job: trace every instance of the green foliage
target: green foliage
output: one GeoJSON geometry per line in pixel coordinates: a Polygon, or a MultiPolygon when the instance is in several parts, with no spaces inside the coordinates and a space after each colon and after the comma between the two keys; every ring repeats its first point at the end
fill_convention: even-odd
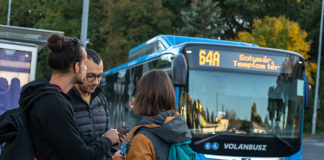
{"type": "MultiPolygon", "coordinates": [[[[10,25],[14,26],[29,27],[33,27],[38,21],[40,19],[44,17],[44,8],[42,7],[44,3],[44,0],[12,0],[11,7],[10,21],[10,25]]],[[[9,0],[0,0],[0,24],[5,25],[7,24],[7,21],[9,0]]]]}
{"type": "Polygon", "coordinates": [[[218,2],[212,2],[212,0],[195,0],[191,5],[191,6],[190,10],[181,12],[183,23],[184,21],[184,27],[183,27],[179,30],[179,34],[181,35],[197,37],[212,38],[216,38],[220,36],[221,35],[223,18],[221,18],[221,9],[218,5],[218,2]]]}
{"type": "Polygon", "coordinates": [[[321,14],[319,14],[321,11],[321,3],[323,3],[319,0],[317,0],[313,3],[305,6],[305,10],[304,8],[301,13],[300,12],[301,17],[298,21],[302,29],[308,32],[307,40],[311,40],[313,42],[311,45],[311,49],[309,53],[310,54],[312,59],[314,60],[317,58],[318,52],[319,37],[320,27],[320,22],[321,14]]]}
{"type": "Polygon", "coordinates": [[[82,0],[72,0],[68,1],[64,0],[56,0],[54,1],[50,0],[46,0],[44,4],[44,7],[46,11],[45,13],[45,17],[38,22],[34,27],[37,28],[45,28],[51,30],[53,30],[64,31],[65,35],[65,36],[80,37],[81,26],[82,6],[83,5],[82,0]]]}
{"type": "Polygon", "coordinates": [[[48,49],[46,48],[40,53],[39,54],[37,58],[36,74],[36,78],[34,79],[43,79],[49,81],[51,77],[52,73],[52,71],[47,64],[48,49]]]}
{"type": "MultiPolygon", "coordinates": [[[[54,0],[56,1],[49,0],[45,0],[43,7],[46,12],[44,12],[44,18],[42,18],[33,26],[36,28],[52,30],[63,31],[65,36],[70,37],[74,37],[79,38],[81,34],[82,10],[83,4],[83,0],[72,0],[68,1],[64,0],[54,0]]],[[[103,45],[104,41],[101,41],[99,29],[103,24],[102,5],[102,1],[90,1],[90,5],[88,25],[88,32],[87,37],[91,43],[87,45],[87,48],[91,48],[96,49],[103,45]]],[[[51,75],[51,71],[47,65],[47,60],[48,50],[43,50],[38,57],[37,69],[36,78],[41,78],[49,80],[51,75]]]]}
{"type": "Polygon", "coordinates": [[[180,27],[184,26],[184,22],[182,21],[181,10],[187,10],[190,6],[191,0],[162,0],[162,4],[164,8],[166,8],[172,12],[174,16],[173,17],[174,19],[172,21],[172,26],[176,28],[182,28],[180,27]]]}
{"type": "MultiPolygon", "coordinates": [[[[87,36],[90,43],[86,46],[99,52],[104,60],[104,64],[105,70],[121,64],[127,61],[128,53],[131,48],[159,34],[174,34],[177,28],[183,23],[179,20],[181,11],[177,8],[184,8],[189,4],[190,0],[161,0],[154,1],[146,0],[127,1],[103,0],[97,1],[90,1],[88,27],[88,32],[87,36]],[[170,6],[170,10],[162,6],[170,6]]],[[[81,33],[82,12],[83,0],[16,0],[12,2],[11,21],[11,25],[51,30],[63,31],[66,36],[79,38],[81,33]]],[[[49,80],[51,72],[47,66],[47,58],[48,50],[43,50],[38,56],[38,60],[36,77],[49,80]]],[[[7,24],[8,0],[0,0],[0,24],[7,24]]]]}
{"type": "Polygon", "coordinates": [[[247,31],[251,33],[252,29],[253,19],[261,19],[266,16],[277,17],[284,15],[290,19],[290,20],[297,21],[299,17],[299,13],[301,9],[301,4],[295,0],[270,0],[272,1],[266,0],[214,0],[220,3],[219,4],[222,9],[222,17],[225,17],[224,26],[225,30],[223,31],[226,32],[222,35],[222,39],[234,39],[237,35],[238,32],[247,31]]]}
{"type": "MultiPolygon", "coordinates": [[[[62,0],[50,1],[52,0],[44,0],[44,4],[42,6],[45,12],[43,13],[44,17],[40,19],[34,26],[35,28],[62,31],[64,32],[65,36],[78,37],[80,36],[81,25],[82,5],[81,0],[66,1],[62,0]]],[[[51,76],[51,71],[47,64],[48,48],[42,50],[38,55],[36,74],[36,79],[42,79],[49,80],[51,76]]]]}
{"type": "Polygon", "coordinates": [[[303,7],[311,4],[315,2],[315,1],[319,1],[317,0],[296,0],[296,2],[299,2],[302,6],[303,7]]]}
{"type": "MultiPolygon", "coordinates": [[[[321,71],[320,73],[319,86],[319,90],[318,97],[320,101],[319,105],[320,107],[321,108],[317,109],[317,113],[316,130],[316,134],[324,134],[324,95],[324,85],[321,85],[324,80],[324,71],[321,71]]],[[[308,110],[305,110],[304,115],[304,132],[309,134],[311,133],[312,125],[313,112],[314,108],[314,101],[312,109],[308,110]]],[[[313,97],[312,101],[314,100],[315,94],[314,96],[315,90],[315,85],[313,85],[312,88],[313,93],[313,97]]],[[[316,78],[316,76],[312,76],[315,78],[316,78]]],[[[322,69],[322,66],[321,67],[322,69]]]]}
{"type": "Polygon", "coordinates": [[[162,6],[162,1],[160,0],[153,1],[149,0],[125,0],[121,1],[107,0],[106,3],[105,14],[107,18],[105,19],[106,25],[102,28],[101,32],[106,40],[107,40],[107,44],[100,50],[103,55],[105,69],[107,69],[121,64],[127,62],[128,53],[131,48],[142,43],[155,36],[161,34],[170,34],[174,33],[175,29],[172,25],[173,15],[170,11],[162,6]]]}
{"type": "MultiPolygon", "coordinates": [[[[317,62],[318,58],[319,37],[320,31],[320,21],[321,17],[322,1],[320,0],[301,0],[301,3],[303,3],[303,9],[300,13],[300,17],[298,21],[302,29],[306,31],[308,35],[306,39],[308,41],[312,41],[312,43],[310,47],[310,51],[307,53],[310,55],[309,60],[313,62],[317,62]]],[[[324,65],[324,58],[322,54],[321,61],[321,69],[319,83],[319,91],[318,96],[320,100],[320,109],[317,110],[317,116],[316,131],[319,133],[324,133],[324,85],[320,85],[324,83],[324,71],[323,73],[324,65]]],[[[311,132],[313,112],[313,109],[304,112],[304,132],[309,133],[311,132]]],[[[314,73],[312,77],[315,81],[316,76],[314,73]]],[[[314,93],[315,89],[315,85],[313,85],[313,91],[314,93]]],[[[313,93],[313,99],[315,95],[313,93]]],[[[322,47],[322,51],[323,53],[323,49],[322,47]]]]}

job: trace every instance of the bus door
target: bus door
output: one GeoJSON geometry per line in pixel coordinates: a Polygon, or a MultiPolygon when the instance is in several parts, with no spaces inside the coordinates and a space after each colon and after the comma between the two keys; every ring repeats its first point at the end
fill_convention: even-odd
{"type": "Polygon", "coordinates": [[[120,70],[122,71],[118,71],[118,78],[116,84],[115,82],[116,93],[116,97],[115,95],[116,101],[115,99],[116,104],[115,105],[114,116],[115,124],[115,128],[117,128],[121,126],[125,126],[125,111],[123,105],[123,97],[125,89],[125,80],[126,70],[120,70]]]}

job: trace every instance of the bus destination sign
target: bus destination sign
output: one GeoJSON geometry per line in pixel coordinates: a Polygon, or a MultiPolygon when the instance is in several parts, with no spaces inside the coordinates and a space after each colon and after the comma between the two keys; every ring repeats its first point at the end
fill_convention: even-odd
{"type": "Polygon", "coordinates": [[[237,60],[233,60],[234,63],[234,67],[238,67],[251,68],[259,69],[278,70],[280,67],[277,65],[276,65],[274,61],[266,56],[262,57],[254,57],[251,55],[249,55],[245,56],[244,54],[240,54],[239,57],[239,61],[237,60]]]}
{"type": "Polygon", "coordinates": [[[274,71],[276,72],[280,71],[281,65],[285,60],[285,57],[280,57],[271,55],[251,54],[239,52],[235,52],[221,51],[210,50],[200,49],[199,54],[199,66],[205,66],[214,67],[227,68],[238,69],[255,70],[274,71]]]}

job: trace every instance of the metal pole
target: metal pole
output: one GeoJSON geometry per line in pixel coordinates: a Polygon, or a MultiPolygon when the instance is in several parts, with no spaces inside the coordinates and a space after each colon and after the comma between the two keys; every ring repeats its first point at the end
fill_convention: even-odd
{"type": "Polygon", "coordinates": [[[316,130],[316,121],[318,105],[318,93],[319,83],[320,71],[321,53],[322,39],[323,23],[324,5],[324,0],[322,2],[321,23],[320,24],[319,46],[318,53],[317,71],[316,82],[315,96],[314,103],[313,113],[312,126],[312,135],[314,135],[316,130]]]}
{"type": "Polygon", "coordinates": [[[8,14],[7,24],[9,27],[10,23],[10,19],[11,9],[11,0],[9,0],[8,14]]]}
{"type": "Polygon", "coordinates": [[[86,49],[87,32],[88,25],[88,21],[89,7],[89,0],[84,0],[83,9],[82,20],[81,35],[81,40],[83,44],[83,47],[86,49]]]}

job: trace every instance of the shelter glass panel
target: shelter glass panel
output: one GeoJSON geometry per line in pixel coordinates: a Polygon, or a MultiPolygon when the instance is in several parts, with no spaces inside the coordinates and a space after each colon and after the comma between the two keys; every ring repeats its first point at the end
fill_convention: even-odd
{"type": "Polygon", "coordinates": [[[23,85],[29,82],[30,77],[31,59],[32,53],[30,52],[15,50],[0,48],[0,115],[6,111],[15,108],[19,107],[18,101],[20,97],[20,93],[23,85]]]}

